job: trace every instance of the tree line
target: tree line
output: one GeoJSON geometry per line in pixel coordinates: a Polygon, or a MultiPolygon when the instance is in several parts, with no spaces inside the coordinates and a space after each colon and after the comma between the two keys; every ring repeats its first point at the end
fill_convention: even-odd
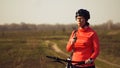
{"type": "MultiPolygon", "coordinates": [[[[52,25],[48,24],[38,24],[40,25],[32,24],[28,24],[24,22],[21,22],[21,24],[11,23],[13,24],[8,24],[0,25],[0,31],[24,31],[28,30],[26,31],[30,30],[31,32],[31,30],[36,31],[51,31],[49,30],[56,31],[61,31],[65,32],[66,31],[70,31],[78,27],[77,26],[76,24],[65,24],[67,25],[59,24],[52,25]]],[[[96,25],[91,25],[94,29],[103,30],[109,30],[114,29],[112,30],[116,29],[120,29],[120,23],[118,22],[119,23],[114,23],[110,20],[102,24],[96,25]]]]}

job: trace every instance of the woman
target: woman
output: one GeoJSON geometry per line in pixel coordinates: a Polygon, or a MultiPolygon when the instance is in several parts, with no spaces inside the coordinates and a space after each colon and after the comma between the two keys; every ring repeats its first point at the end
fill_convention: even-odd
{"type": "MultiPolygon", "coordinates": [[[[89,26],[88,19],[90,19],[90,16],[89,11],[88,11],[84,9],[81,9],[76,12],[76,16],[74,17],[76,17],[76,21],[78,26],[78,29],[74,31],[73,31],[67,44],[66,49],[69,53],[70,52],[73,50],[74,51],[72,55],[72,61],[85,61],[85,64],[81,65],[80,65],[77,67],[75,68],[81,68],[79,67],[86,68],[95,68],[95,66],[94,62],[99,53],[99,42],[98,37],[95,31],[89,26]]],[[[74,63],[73,65],[75,65],[74,63]]]]}

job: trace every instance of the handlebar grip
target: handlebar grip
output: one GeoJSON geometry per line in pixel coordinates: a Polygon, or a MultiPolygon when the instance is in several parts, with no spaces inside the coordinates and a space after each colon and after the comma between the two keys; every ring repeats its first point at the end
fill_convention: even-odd
{"type": "Polygon", "coordinates": [[[57,57],[47,56],[45,57],[50,58],[55,58],[57,57]]]}

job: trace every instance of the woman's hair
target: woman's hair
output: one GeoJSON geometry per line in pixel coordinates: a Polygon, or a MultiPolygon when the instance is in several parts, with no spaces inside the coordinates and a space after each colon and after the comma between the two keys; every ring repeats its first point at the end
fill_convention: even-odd
{"type": "Polygon", "coordinates": [[[89,26],[89,23],[87,21],[85,25],[88,26],[89,26]]]}

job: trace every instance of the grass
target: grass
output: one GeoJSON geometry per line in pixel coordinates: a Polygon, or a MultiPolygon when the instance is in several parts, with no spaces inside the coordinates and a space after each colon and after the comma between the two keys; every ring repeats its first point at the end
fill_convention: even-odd
{"type": "Polygon", "coordinates": [[[96,67],[101,68],[118,68],[120,67],[116,67],[105,63],[98,60],[95,61],[96,67]]]}
{"type": "Polygon", "coordinates": [[[102,50],[101,53],[100,57],[105,59],[111,62],[117,64],[115,63],[119,64],[120,64],[120,63],[118,63],[118,60],[120,60],[119,55],[120,57],[119,49],[120,51],[120,45],[119,41],[120,43],[119,37],[120,39],[120,31],[116,30],[116,35],[115,33],[113,35],[112,32],[114,31],[115,32],[115,30],[112,30],[110,31],[108,31],[104,34],[102,34],[98,37],[100,37],[100,41],[101,49],[102,50]],[[111,33],[111,34],[110,35],[110,33],[111,33]]]}
{"type": "MultiPolygon", "coordinates": [[[[66,56],[59,54],[53,51],[50,46],[51,45],[50,43],[48,44],[44,41],[49,40],[53,42],[57,43],[58,47],[62,50],[67,53],[65,49],[69,36],[70,33],[65,33],[65,35],[62,31],[62,34],[60,31],[56,32],[53,32],[56,34],[53,34],[52,30],[50,34],[50,30],[49,32],[42,31],[44,32],[38,31],[5,31],[4,34],[1,32],[0,33],[0,51],[1,55],[0,56],[0,68],[64,68],[64,65],[63,65],[59,63],[51,62],[51,60],[47,58],[46,59],[46,55],[50,55],[57,56],[62,58],[66,58],[66,56]]],[[[120,58],[119,59],[120,54],[119,52],[120,48],[119,44],[120,40],[119,41],[120,36],[120,32],[117,32],[113,34],[109,33],[113,31],[108,31],[102,32],[104,31],[99,31],[98,34],[100,39],[101,49],[101,55],[100,53],[99,57],[107,60],[113,63],[115,63],[119,64],[120,58]]],[[[100,68],[117,68],[112,66],[97,60],[96,61],[96,65],[100,68]]]]}
{"type": "MultiPolygon", "coordinates": [[[[58,63],[54,63],[54,65],[48,58],[47,60],[46,55],[48,55],[61,56],[55,52],[52,51],[54,50],[50,49],[50,48],[46,43],[45,45],[45,41],[43,41],[47,39],[44,35],[44,37],[39,35],[40,34],[38,31],[38,34],[33,34],[37,32],[30,32],[26,31],[28,32],[6,32],[4,36],[1,36],[0,43],[0,54],[1,52],[0,59],[0,68],[54,68],[58,66],[58,63]]],[[[55,39],[53,38],[55,37],[49,37],[48,35],[48,39],[55,39]]],[[[59,67],[57,68],[62,68],[60,67],[64,65],[62,65],[59,67]]]]}

